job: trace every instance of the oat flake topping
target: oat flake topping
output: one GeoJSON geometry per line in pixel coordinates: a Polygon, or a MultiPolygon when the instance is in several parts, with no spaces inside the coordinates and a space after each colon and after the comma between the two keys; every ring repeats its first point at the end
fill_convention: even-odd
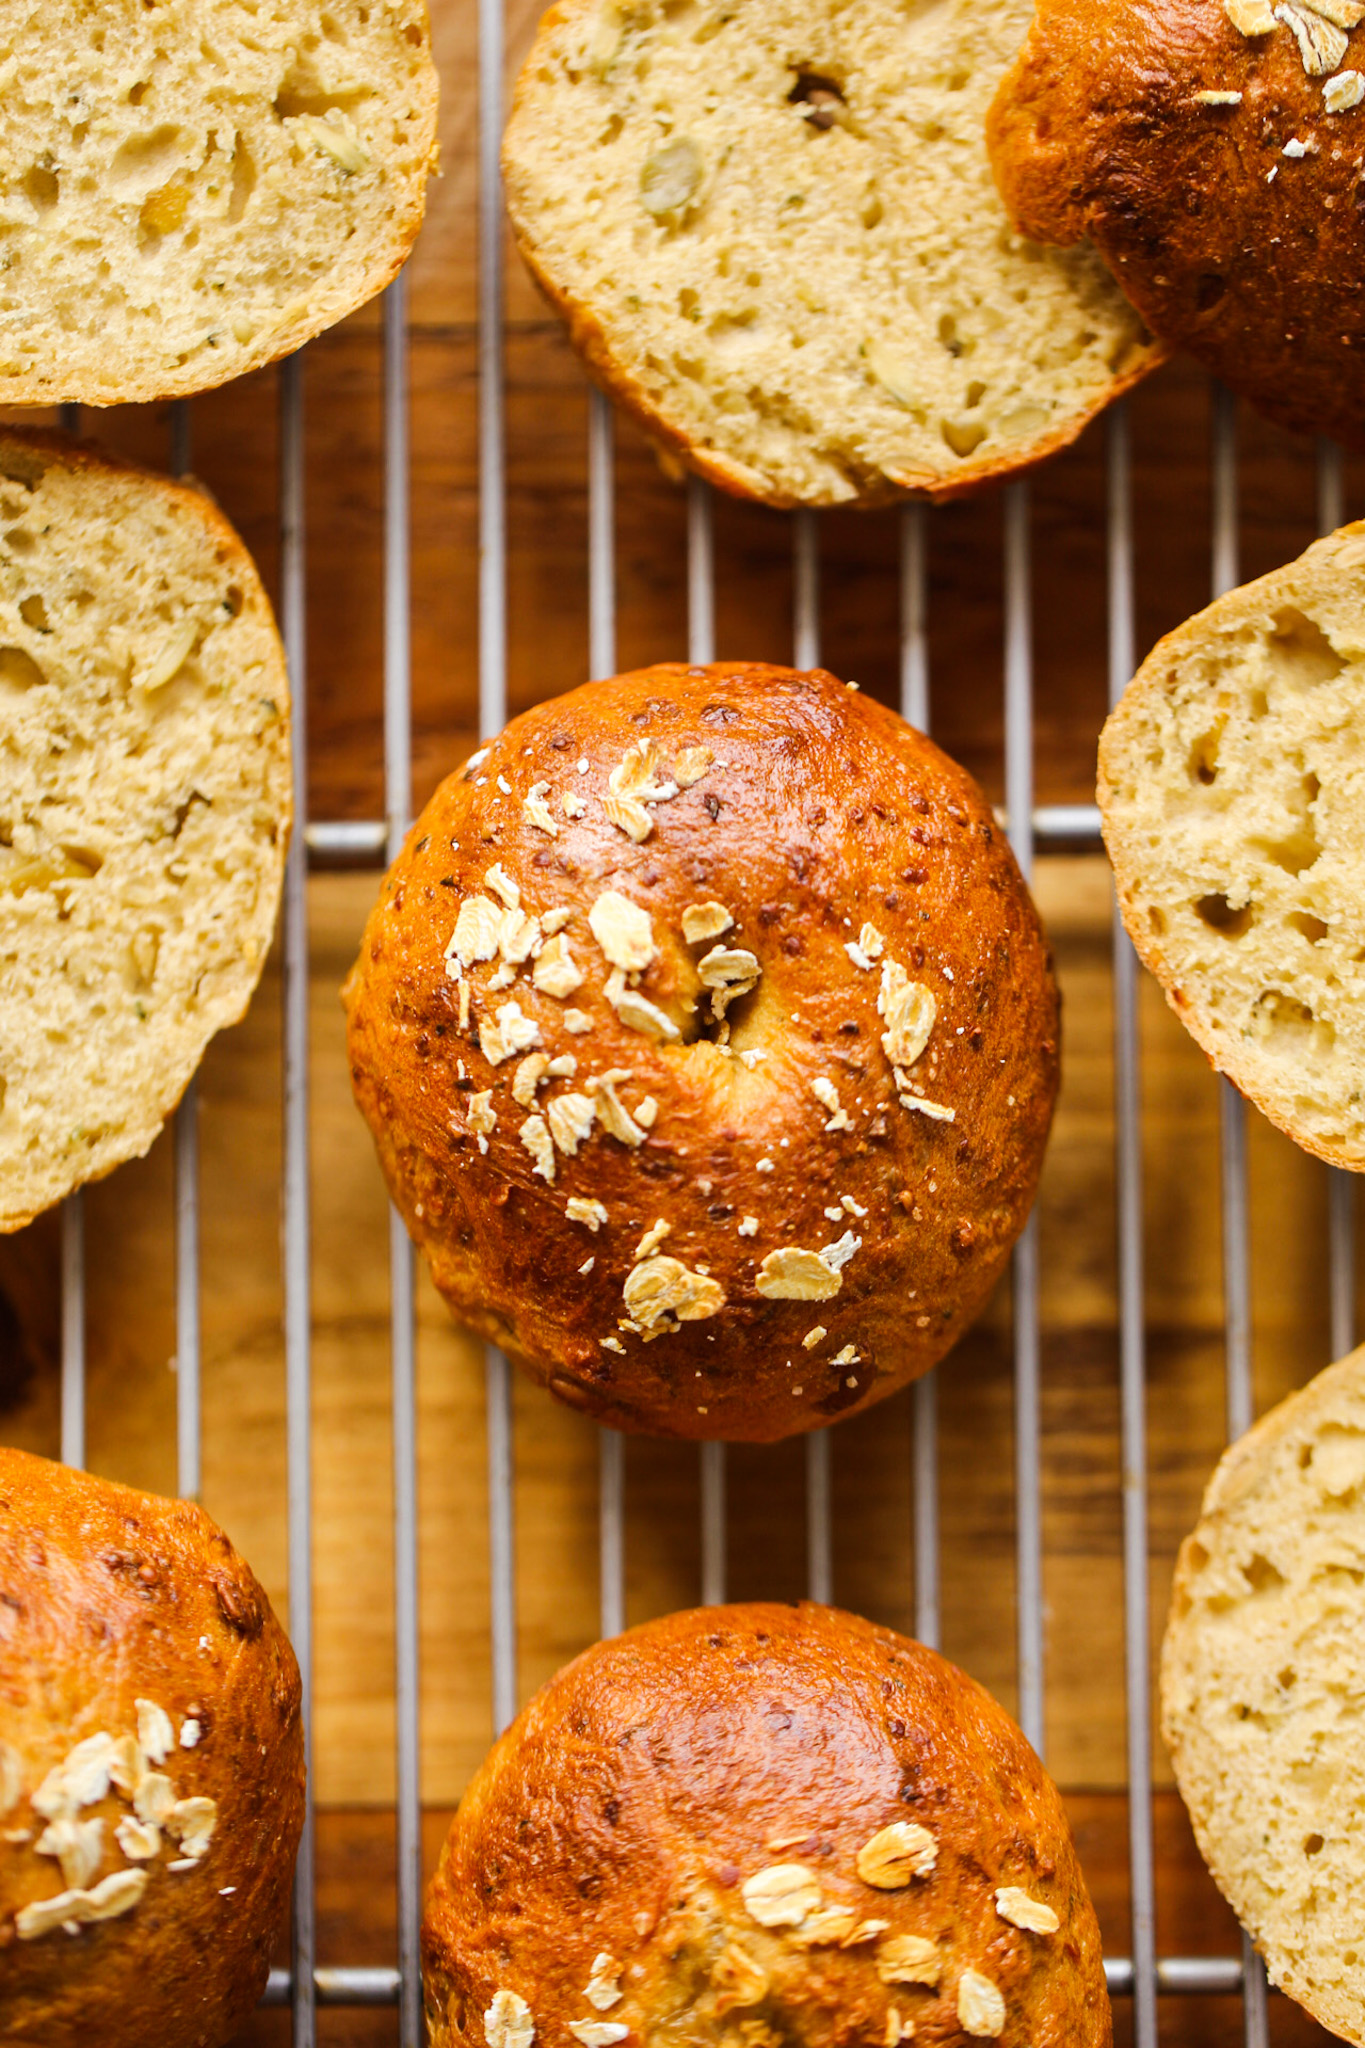
{"type": "Polygon", "coordinates": [[[842,1286],[842,1273],[830,1267],[818,1252],[795,1247],[785,1247],[767,1254],[760,1265],[756,1281],[757,1291],[767,1299],[790,1300],[828,1300],[838,1294],[842,1286]]]}
{"type": "Polygon", "coordinates": [[[719,936],[732,927],[734,921],[730,911],[716,901],[689,905],[684,908],[681,919],[684,938],[688,944],[697,944],[719,936]]]}
{"type": "Polygon", "coordinates": [[[878,1889],[892,1890],[905,1888],[915,1877],[927,1877],[934,1869],[937,1858],[937,1846],[933,1835],[917,1822],[897,1821],[880,1830],[857,1852],[856,1865],[859,1878],[878,1889]]]}
{"type": "Polygon", "coordinates": [[[584,976],[573,959],[568,942],[561,934],[550,937],[543,947],[532,968],[532,981],[539,990],[561,1000],[574,992],[583,982],[584,976]]]}
{"type": "Polygon", "coordinates": [[[876,1959],[877,1973],[883,1983],[916,1984],[934,1988],[940,1982],[943,1961],[934,1942],[916,1935],[891,1936],[881,1944],[876,1959]]]}
{"type": "Polygon", "coordinates": [[[15,1917],[15,1931],[20,1940],[33,1940],[63,1927],[109,1920],[132,1910],[143,1895],[149,1880],[145,1868],[113,1872],[91,1890],[71,1889],[50,1898],[33,1902],[19,1910],[15,1917]]]}
{"type": "Polygon", "coordinates": [[[526,2001],[518,1994],[505,1988],[496,1992],[490,2005],[483,2014],[484,2035],[488,2048],[530,2048],[535,2038],[535,2024],[526,2001]]]}
{"type": "Polygon", "coordinates": [[[960,2022],[968,2034],[978,2038],[995,2038],[1003,2034],[1006,2018],[1005,2000],[999,1989],[991,1980],[970,1967],[963,1972],[957,1987],[957,2011],[960,2022]]]}
{"type": "Polygon", "coordinates": [[[648,967],[657,956],[650,917],[644,909],[617,891],[609,889],[598,896],[589,913],[588,922],[593,935],[609,962],[624,972],[639,972],[648,967]]]}
{"type": "MultiPolygon", "coordinates": [[[[592,1098],[576,1092],[566,1092],[549,1103],[546,1114],[552,1141],[562,1153],[570,1157],[576,1154],[579,1144],[589,1137],[595,1120],[596,1108],[592,1098]]],[[[601,1204],[587,1204],[588,1209],[601,1209],[601,1204]]],[[[573,1217],[573,1201],[569,1213],[573,1217]]]]}
{"type": "Polygon", "coordinates": [[[767,1996],[770,1986],[767,1972],[755,1958],[737,1942],[729,1942],[712,1967],[711,1982],[716,1995],[714,2009],[718,2018],[733,2009],[750,2007],[759,2003],[767,1996]]]}
{"type": "Polygon", "coordinates": [[[715,1280],[690,1270],[678,1259],[664,1255],[650,1258],[634,1266],[624,1282],[623,1293],[628,1312],[643,1329],[650,1330],[670,1315],[681,1322],[703,1320],[717,1313],[725,1305],[725,1292],[715,1280]]]}
{"type": "Polygon", "coordinates": [[[602,1951],[595,1956],[585,1995],[597,2011],[607,2011],[620,2001],[623,1994],[618,1981],[622,1970],[622,1964],[608,1952],[602,1951]]]}
{"type": "Polygon", "coordinates": [[[889,959],[883,963],[877,1007],[888,1028],[882,1035],[882,1046],[894,1066],[907,1067],[920,1057],[928,1042],[937,1014],[937,1003],[932,991],[923,985],[911,981],[900,963],[889,959]]]}
{"type": "Polygon", "coordinates": [[[1009,1886],[997,1889],[995,1893],[996,1910],[1001,1918],[1020,1929],[1047,1936],[1058,1931],[1060,1923],[1056,1912],[1042,1901],[1036,1900],[1020,1887],[1009,1886]]]}
{"type": "Polygon", "coordinates": [[[742,1886],[742,1897],[749,1915],[759,1924],[766,1927],[798,1926],[821,1906],[821,1890],[818,1880],[806,1866],[796,1863],[767,1866],[748,1878],[742,1886]]]}

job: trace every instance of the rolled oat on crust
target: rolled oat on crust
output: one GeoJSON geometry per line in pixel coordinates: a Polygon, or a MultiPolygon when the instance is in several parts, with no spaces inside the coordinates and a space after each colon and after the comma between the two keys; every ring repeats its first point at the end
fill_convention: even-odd
{"type": "Polygon", "coordinates": [[[641,2042],[840,2048],[911,2041],[958,2048],[989,2039],[1048,2048],[1109,2048],[1112,2036],[1098,1930],[1058,1793],[1015,1724],[981,1687],[933,1651],[836,1609],[753,1604],[676,1613],[590,1649],[546,1684],[494,1749],[464,1795],[428,1896],[422,1950],[432,2048],[532,2048],[572,2037],[586,2048],[641,2042]]]}
{"type": "Polygon", "coordinates": [[[914,9],[892,0],[686,0],[562,0],[545,17],[518,84],[503,151],[508,204],[521,252],[595,374],[681,461],[731,492],[779,505],[881,502],[907,493],[944,498],[1035,462],[1070,442],[1098,410],[1150,369],[1161,356],[1091,250],[1046,251],[1012,232],[992,182],[981,130],[985,106],[1028,28],[1030,0],[948,0],[914,9]]]}
{"type": "Polygon", "coordinates": [[[937,1362],[984,1303],[1032,1204],[1057,1085],[1059,1012],[1046,941],[1005,839],[972,779],[896,716],[828,674],[733,664],[664,665],[591,684],[523,714],[438,790],[388,875],[345,990],[353,1083],[395,1200],[454,1313],[519,1358],[560,1398],[616,1427],[694,1437],[777,1439],[878,1401],[937,1362]]]}
{"type": "Polygon", "coordinates": [[[218,2048],[236,2036],[260,1996],[285,1921],[304,1808],[304,1757],[299,1668],[262,1588],[225,1536],[196,1505],[145,1493],[0,1446],[0,2039],[13,2048],[218,2048]]]}
{"type": "Polygon", "coordinates": [[[1282,425],[1365,446],[1365,215],[1360,201],[1365,145],[1365,6],[1349,0],[1041,0],[1028,39],[989,109],[988,137],[999,190],[1019,231],[1058,247],[1094,246],[1142,318],[1163,343],[1188,350],[1228,386],[1282,425]]]}

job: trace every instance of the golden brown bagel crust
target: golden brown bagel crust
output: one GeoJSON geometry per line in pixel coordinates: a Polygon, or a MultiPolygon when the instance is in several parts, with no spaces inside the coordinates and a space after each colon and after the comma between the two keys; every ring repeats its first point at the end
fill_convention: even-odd
{"type": "MultiPolygon", "coordinates": [[[[1364,105],[1330,114],[1323,100],[1324,76],[1308,76],[1293,30],[1264,11],[1267,33],[1240,33],[1219,0],[1040,0],[1031,32],[1014,67],[1002,80],[988,117],[988,141],[999,190],[1021,232],[1066,247],[1089,237],[1146,323],[1164,342],[1187,349],[1229,386],[1281,424],[1365,446],[1365,231],[1360,202],[1364,105]],[[1206,104],[1200,92],[1240,94],[1236,104],[1206,104]],[[1300,158],[1283,154],[1293,141],[1305,145],[1300,158]]],[[[1365,29],[1345,37],[1339,69],[1365,66],[1365,29]]],[[[1256,0],[1234,0],[1249,18],[1256,0]]],[[[1337,33],[1310,12],[1323,34],[1337,33]]]]}
{"type": "Polygon", "coordinates": [[[304,1779],[299,1676],[293,1653],[256,1579],[221,1531],[194,1505],[134,1491],[11,1449],[0,1448],[0,1808],[0,1989],[0,2038],[37,2048],[218,2048],[235,2033],[261,1993],[286,1906],[303,1815],[304,1779]],[[151,1860],[130,1861],[113,1831],[133,1818],[132,1798],[111,1784],[103,1797],[73,1806],[78,1824],[100,1821],[98,1866],[85,1888],[132,1869],[148,1872],[144,1894],[129,1909],[70,1935],[60,1928],[21,1939],[15,1916],[68,1888],[57,1859],[37,1850],[51,1804],[39,1788],[88,1738],[138,1736],[140,1700],[167,1714],[176,1741],[165,1759],[137,1765],[169,1780],[176,1799],[215,1801],[216,1816],[207,1848],[187,1869],[167,1867],[188,1854],[168,1822],[151,1860]]]}
{"type": "Polygon", "coordinates": [[[493,1750],[463,1798],[429,1894],[423,1940],[426,2001],[433,2048],[498,2039],[485,2017],[500,1992],[525,2002],[537,2045],[563,2041],[574,2022],[606,2022],[609,2041],[839,2048],[907,2039],[941,2048],[985,2035],[1034,2048],[1107,2048],[1112,2036],[1097,1926],[1058,1793],[1015,1724],[981,1687],[931,1650],[836,1609],[755,1604],[676,1613],[592,1648],[550,1680],[493,1750]],[[858,1855],[884,1829],[909,1822],[935,1860],[925,1876],[883,1869],[889,1890],[859,1875],[858,1855]],[[810,1875],[799,1924],[762,1925],[749,1908],[759,1872],[795,1865],[810,1875]],[[971,2008],[971,1971],[1003,2000],[1002,2024],[964,2028],[957,2007],[971,2008]],[[996,1890],[1027,1895],[1055,1931],[1031,1932],[1002,1916],[996,1890]],[[918,1984],[894,1977],[909,1938],[921,1942],[918,1984]]]}
{"type": "Polygon", "coordinates": [[[621,1429],[765,1441],[812,1428],[882,1397],[934,1365],[984,1302],[1032,1202],[1058,1081],[1058,1004],[1044,934],[1010,852],[972,779],[894,714],[823,673],[736,664],[666,665],[594,683],[524,714],[434,796],[389,874],[345,991],[353,1082],[393,1196],[454,1312],[525,1362],[560,1397],[621,1429]],[[549,944],[566,947],[582,982],[562,997],[534,985],[547,954],[519,965],[449,961],[456,925],[496,864],[495,886],[516,885],[522,914],[572,913],[549,944]],[[588,925],[600,897],[627,898],[658,954],[617,1000],[648,1003],[682,1039],[666,1044],[627,1023],[607,998],[611,962],[588,925]],[[734,916],[721,950],[753,954],[761,978],[733,1008],[730,1051],[696,1033],[711,1013],[703,976],[718,940],[684,941],[684,910],[714,902],[734,916]],[[903,970],[934,1014],[921,1054],[898,1069],[884,1048],[883,985],[903,970]],[[660,790],[711,762],[693,783],[635,807],[638,844],[605,813],[610,774],[647,742],[660,790]],[[538,1030],[530,1052],[577,1066],[512,1094],[526,1052],[490,1064],[485,1034],[509,1000],[538,1030]],[[570,1095],[600,1112],[572,1155],[537,1132],[570,1095]],[[634,1130],[608,1135],[614,1108],[592,1085],[611,1073],[634,1130]],[[790,1250],[816,1293],[774,1296],[785,1260],[790,1250]],[[690,1293],[677,1312],[650,1319],[655,1283],[690,1293]],[[555,1175],[549,1184],[528,1147],[539,1142],[555,1175]],[[853,960],[865,923],[877,955],[853,960]]]}

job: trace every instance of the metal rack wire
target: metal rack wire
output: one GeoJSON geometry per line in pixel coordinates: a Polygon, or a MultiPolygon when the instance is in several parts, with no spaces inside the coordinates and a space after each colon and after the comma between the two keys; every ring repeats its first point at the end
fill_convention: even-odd
{"type": "MultiPolygon", "coordinates": [[[[280,369],[281,624],[295,696],[295,827],[286,869],[283,908],[284,1272],[290,1628],[302,1675],[306,1727],[312,1707],[311,1382],[307,872],[310,853],[357,859],[398,852],[411,808],[407,300],[401,276],[384,304],[384,820],[311,822],[307,814],[304,361],[296,356],[280,369]]],[[[1247,2048],[1267,2043],[1266,1979],[1256,1958],[1156,1956],[1152,1799],[1141,1128],[1136,959],[1116,917],[1113,934],[1116,1184],[1131,1921],[1130,1953],[1107,1960],[1110,1991],[1132,2000],[1135,2048],[1155,2048],[1160,1995],[1241,1993],[1247,2048]]],[[[403,2048],[418,2048],[422,2028],[418,1941],[421,1899],[414,1253],[396,1212],[390,1212],[398,1939],[394,1967],[318,1966],[311,1812],[299,1857],[290,1968],[272,1972],[266,2002],[291,2007],[297,2048],[313,2048],[318,2005],[396,2006],[403,2048]]],[[[498,158],[504,75],[503,0],[479,0],[480,731],[497,732],[507,717],[507,508],[503,364],[503,243],[498,158]]],[[[1039,1249],[1032,1223],[1014,1255],[1013,1315],[1019,1720],[1042,1751],[1045,1696],[1040,1466],[1039,1249]]],[[[1004,692],[1006,813],[1010,841],[1027,876],[1038,844],[1094,846],[1098,817],[1090,805],[1034,807],[1029,486],[1016,482],[1004,492],[1004,692]]],[[[493,1722],[502,1729],[517,1709],[512,1395],[508,1361],[491,1348],[485,1357],[493,1722]]],[[[197,1096],[192,1085],[177,1115],[174,1135],[178,1487],[193,1498],[200,1481],[199,1165],[197,1096]]],[[[1222,1083],[1221,1152],[1228,1435],[1252,1421],[1246,1129],[1243,1101],[1222,1083]]],[[[1135,667],[1133,539],[1128,421],[1119,405],[1106,426],[1109,700],[1116,699],[1135,667]]],[[[594,393],[589,412],[589,673],[615,669],[613,420],[607,402],[594,393]]],[[[922,1641],[940,1639],[937,1406],[932,1374],[913,1390],[914,1614],[922,1641]]],[[[60,1455],[71,1465],[85,1462],[85,1214],[79,1193],[63,1209],[60,1455]]],[[[901,514],[900,557],[900,708],[922,730],[932,723],[927,624],[928,512],[914,505],[901,514]]],[[[605,1429],[600,1435],[600,1630],[617,1633],[625,1621],[625,1441],[605,1429]]],[[[711,493],[694,479],[687,498],[688,658],[702,663],[715,657],[715,555],[711,493]]],[[[1236,582],[1237,485],[1234,405],[1215,393],[1211,585],[1215,594],[1236,582]]],[[[1329,1197],[1332,1355],[1349,1350],[1356,1331],[1353,1181],[1334,1173],[1329,1197]]],[[[806,1442],[807,1588],[817,1601],[833,1597],[829,1433],[816,1432],[806,1442]]],[[[726,1597],[726,1458],[722,1444],[700,1448],[700,1596],[707,1603],[726,1597]]],[[[793,661],[813,667],[820,656],[819,521],[809,512],[793,516],[793,661]]],[[[1343,518],[1340,454],[1324,446],[1318,458],[1318,525],[1328,531],[1343,518]]],[[[189,468],[190,409],[175,408],[170,453],[176,471],[189,468]]]]}

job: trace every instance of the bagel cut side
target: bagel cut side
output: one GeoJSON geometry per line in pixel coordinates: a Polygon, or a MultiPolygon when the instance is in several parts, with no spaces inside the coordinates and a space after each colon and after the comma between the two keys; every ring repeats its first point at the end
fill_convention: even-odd
{"type": "Polygon", "coordinates": [[[1365,1694],[1365,1350],[1357,1350],[1270,1412],[1225,1454],[1206,1492],[1199,1523],[1181,1549],[1161,1665],[1163,1730],[1202,1855],[1264,1959],[1270,1979],[1338,2037],[1365,2044],[1365,1952],[1360,1939],[1361,1844],[1365,1807],[1365,1740],[1359,1714],[1365,1694]]]}
{"type": "Polygon", "coordinates": [[[0,747],[7,766],[0,787],[0,1229],[13,1231],[84,1183],[147,1151],[180,1097],[213,1034],[242,1016],[263,967],[278,905],[291,803],[288,681],[269,602],[240,539],[204,495],[54,436],[0,435],[0,747]]]}
{"type": "Polygon", "coordinates": [[[1023,467],[1068,444],[1095,413],[1153,365],[1160,354],[1093,251],[1043,249],[1013,231],[993,185],[984,139],[984,110],[1029,27],[1030,0],[908,8],[893,0],[683,0],[564,0],[547,14],[518,83],[503,153],[507,198],[520,250],[597,377],[688,465],[728,490],[777,505],[873,503],[909,493],[942,498],[1023,467]]]}
{"type": "Polygon", "coordinates": [[[697,1438],[773,1439],[811,1429],[881,1399],[940,1359],[983,1304],[1032,1205],[1058,1083],[1058,999],[1041,922],[988,805],[969,775],[891,712],[825,673],[727,663],[660,666],[586,685],[522,714],[435,793],[388,875],[345,989],[352,1082],[394,1200],[455,1314],[520,1359],[561,1399],[619,1428],[697,1438]]]}
{"type": "Polygon", "coordinates": [[[286,7],[217,0],[0,0],[5,87],[0,109],[5,235],[0,290],[0,404],[32,406],[69,400],[99,406],[200,392],[276,360],[376,295],[402,267],[422,220],[427,176],[434,165],[437,88],[425,0],[290,0],[286,7]]]}
{"type": "Polygon", "coordinates": [[[1124,922],[1140,956],[1161,982],[1176,1013],[1219,1070],[1302,1147],[1339,1167],[1365,1169],[1365,769],[1359,740],[1365,717],[1365,524],[1354,524],[1311,546],[1297,561],[1224,596],[1162,640],[1147,658],[1105,726],[1100,745],[1098,795],[1124,922]]]}

